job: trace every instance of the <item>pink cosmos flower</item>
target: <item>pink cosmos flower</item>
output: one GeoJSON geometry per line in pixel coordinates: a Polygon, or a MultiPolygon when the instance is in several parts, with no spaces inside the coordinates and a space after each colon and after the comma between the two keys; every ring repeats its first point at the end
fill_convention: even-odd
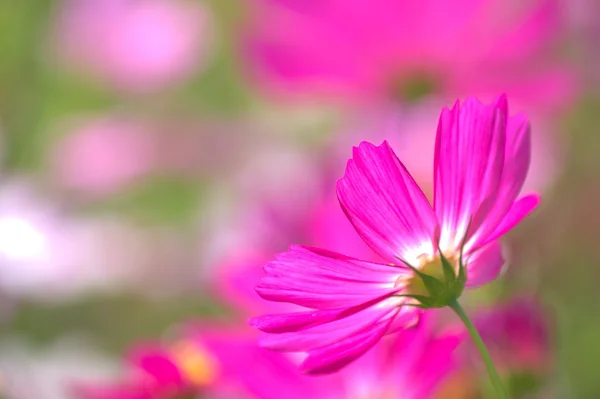
{"type": "Polygon", "coordinates": [[[500,90],[506,90],[510,96],[528,102],[553,106],[569,104],[569,99],[575,88],[575,73],[552,54],[552,47],[561,31],[564,13],[558,0],[503,1],[491,0],[464,0],[449,2],[442,0],[377,1],[335,0],[292,2],[284,0],[254,0],[254,17],[245,51],[251,62],[252,71],[262,85],[278,93],[302,95],[312,94],[332,96],[341,101],[371,103],[375,100],[389,97],[409,99],[431,91],[451,97],[462,96],[467,93],[490,98],[500,90]]]}
{"type": "Polygon", "coordinates": [[[293,303],[310,309],[305,311],[261,316],[251,320],[251,325],[265,332],[260,341],[266,348],[309,353],[300,368],[307,372],[320,373],[335,371],[361,356],[385,335],[407,326],[415,325],[423,308],[446,306],[460,295],[464,286],[472,287],[484,284],[497,277],[504,262],[498,239],[516,225],[539,204],[539,196],[533,195],[517,198],[529,167],[530,147],[529,124],[523,115],[509,116],[506,97],[502,96],[489,106],[472,98],[441,113],[435,147],[434,174],[434,198],[432,206],[386,141],[378,147],[364,141],[354,151],[353,158],[348,161],[345,176],[338,181],[337,192],[342,209],[360,236],[386,263],[371,262],[312,247],[294,246],[265,265],[266,276],[256,286],[257,293],[267,300],[293,303]]]}
{"type": "Polygon", "coordinates": [[[115,383],[99,384],[79,383],[74,385],[74,391],[79,399],[154,399],[158,398],[175,399],[189,395],[195,395],[213,385],[218,378],[217,364],[212,355],[197,343],[191,341],[183,340],[170,346],[158,343],[154,344],[142,345],[132,350],[127,357],[129,371],[123,380],[115,383]]]}
{"type": "Polygon", "coordinates": [[[187,77],[193,73],[195,68],[205,63],[211,42],[209,14],[199,2],[154,0],[94,0],[86,1],[68,0],[59,11],[57,22],[57,39],[58,53],[70,64],[91,72],[95,75],[121,89],[138,92],[158,89],[187,77]]]}

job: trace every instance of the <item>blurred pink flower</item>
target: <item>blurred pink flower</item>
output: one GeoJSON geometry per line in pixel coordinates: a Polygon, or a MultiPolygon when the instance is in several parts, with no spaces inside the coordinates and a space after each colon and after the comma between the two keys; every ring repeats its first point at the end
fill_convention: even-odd
{"type": "Polygon", "coordinates": [[[306,234],[306,215],[310,213],[322,194],[321,180],[314,177],[320,175],[320,171],[316,166],[316,158],[307,156],[291,146],[269,144],[261,147],[257,154],[253,154],[252,160],[244,165],[243,172],[237,179],[244,192],[248,194],[250,202],[258,204],[259,210],[249,222],[254,234],[258,229],[262,229],[263,235],[275,245],[289,245],[289,241],[284,241],[281,232],[282,228],[286,229],[287,236],[294,236],[298,238],[306,234]],[[257,175],[261,181],[257,185],[257,175]]]}
{"type": "Polygon", "coordinates": [[[55,176],[64,187],[86,194],[96,196],[108,195],[123,189],[150,172],[154,165],[156,151],[154,134],[140,124],[114,118],[95,119],[85,120],[77,124],[57,145],[52,155],[52,169],[55,176]]]}
{"type": "MultiPolygon", "coordinates": [[[[340,209],[337,199],[329,198],[312,202],[314,209],[296,213],[292,224],[284,223],[276,223],[271,226],[273,232],[279,231],[279,239],[274,243],[267,232],[263,234],[264,241],[258,240],[257,245],[250,250],[238,250],[233,254],[218,259],[215,263],[214,269],[206,276],[209,282],[208,287],[211,293],[230,306],[236,311],[246,317],[262,313],[282,312],[303,309],[299,306],[289,303],[265,301],[256,294],[255,286],[257,281],[266,276],[263,266],[273,254],[286,248],[279,245],[279,241],[292,242],[298,240],[304,240],[309,244],[327,248],[349,255],[375,261],[382,261],[357,235],[351,224],[340,209]],[[303,219],[303,225],[294,222],[303,219]]],[[[288,211],[294,212],[299,210],[292,205],[288,211]]],[[[236,248],[244,248],[242,244],[236,248]]],[[[246,226],[241,229],[251,229],[246,226]]]]}
{"type": "Polygon", "coordinates": [[[66,0],[60,9],[56,23],[58,53],[64,58],[65,62],[92,72],[103,80],[107,81],[122,90],[143,91],[158,89],[187,77],[206,64],[207,54],[212,41],[209,14],[200,2],[177,0],[90,0],[84,1],[66,0]]]}
{"type": "Polygon", "coordinates": [[[119,382],[102,384],[82,383],[74,384],[73,389],[79,399],[173,399],[195,395],[207,389],[216,382],[219,373],[218,364],[209,352],[197,343],[187,340],[181,340],[169,346],[160,343],[139,345],[131,351],[127,357],[127,370],[123,379],[119,382]]]}
{"type": "MultiPolygon", "coordinates": [[[[266,276],[256,285],[257,292],[265,299],[278,302],[289,302],[312,310],[261,316],[250,320],[254,327],[265,332],[260,341],[263,346],[273,349],[308,352],[308,356],[300,367],[307,372],[319,373],[336,371],[359,357],[376,344],[384,335],[415,324],[421,311],[418,306],[439,307],[448,305],[428,296],[431,292],[421,275],[438,279],[447,277],[447,271],[442,269],[442,255],[457,269],[464,260],[467,287],[485,284],[497,277],[504,262],[498,239],[516,225],[538,205],[539,197],[534,194],[517,199],[529,165],[530,145],[528,120],[520,115],[509,117],[506,98],[502,96],[487,107],[471,97],[462,106],[457,102],[452,110],[444,109],[440,118],[435,148],[435,186],[433,208],[386,141],[380,147],[364,142],[355,149],[353,158],[349,160],[344,177],[338,181],[337,190],[342,209],[362,239],[384,259],[386,263],[372,263],[318,248],[294,246],[265,265],[266,276]]],[[[452,286],[441,297],[459,296],[465,283],[463,280],[455,292],[452,286]]]]}
{"type": "Polygon", "coordinates": [[[276,253],[287,249],[290,242],[301,242],[311,245],[330,248],[345,254],[366,259],[379,259],[358,236],[339,206],[338,200],[334,195],[333,183],[327,167],[317,167],[321,163],[319,157],[304,156],[297,148],[274,146],[261,146],[261,151],[252,153],[257,158],[245,163],[240,168],[244,173],[236,178],[239,189],[239,205],[233,213],[229,206],[223,216],[212,210],[210,215],[216,215],[217,223],[206,228],[211,232],[209,248],[223,247],[223,252],[207,262],[213,265],[204,278],[209,282],[207,287],[216,296],[247,316],[293,308],[295,305],[265,301],[256,295],[255,284],[265,274],[262,266],[276,253]],[[226,218],[232,218],[231,226],[227,226],[226,218]],[[233,247],[237,249],[233,252],[229,249],[233,247]]]}
{"type": "Polygon", "coordinates": [[[477,326],[486,344],[501,367],[510,372],[518,373],[525,371],[542,374],[552,369],[553,361],[551,340],[548,320],[544,309],[539,302],[532,299],[518,298],[509,302],[480,313],[475,320],[477,326]]]}
{"type": "Polygon", "coordinates": [[[465,0],[449,2],[444,0],[381,0],[373,1],[351,0],[333,0],[294,2],[283,0],[249,0],[254,6],[252,23],[245,40],[245,51],[251,63],[252,72],[263,85],[278,93],[306,96],[311,94],[333,96],[339,100],[368,104],[388,97],[410,99],[429,92],[441,93],[450,98],[469,94],[490,100],[499,92],[506,92],[513,98],[538,105],[561,106],[568,104],[575,88],[575,74],[552,54],[564,18],[559,0],[465,0]]]}
{"type": "MultiPolygon", "coordinates": [[[[547,387],[548,377],[555,371],[549,320],[545,309],[536,299],[518,297],[500,305],[492,307],[477,314],[474,320],[477,328],[480,332],[508,389],[509,397],[517,399],[555,397],[541,394],[541,390],[547,387]]],[[[469,339],[465,339],[467,357],[459,362],[459,368],[449,377],[436,398],[443,399],[453,398],[460,399],[478,399],[482,394],[477,394],[481,364],[477,350],[469,339]]]]}
{"type": "Polygon", "coordinates": [[[294,358],[257,347],[254,340],[250,337],[239,334],[236,338],[226,331],[213,331],[213,336],[208,339],[201,332],[197,337],[197,341],[204,347],[209,347],[220,365],[224,377],[221,381],[230,388],[229,397],[240,397],[258,399],[303,399],[307,398],[326,399],[364,398],[368,397],[381,398],[428,399],[455,368],[454,352],[461,340],[460,334],[443,333],[439,334],[433,333],[428,323],[422,322],[415,329],[404,331],[383,341],[353,365],[335,375],[312,377],[301,374],[294,358]]]}

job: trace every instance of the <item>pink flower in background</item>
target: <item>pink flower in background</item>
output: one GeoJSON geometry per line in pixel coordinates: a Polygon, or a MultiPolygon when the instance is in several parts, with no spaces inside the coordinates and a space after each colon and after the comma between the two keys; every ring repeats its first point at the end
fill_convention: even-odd
{"type": "Polygon", "coordinates": [[[319,160],[304,156],[298,148],[274,146],[261,146],[261,151],[252,153],[257,158],[243,163],[240,169],[244,172],[237,178],[240,194],[235,196],[239,203],[238,212],[232,212],[229,206],[223,215],[218,215],[218,210],[209,211],[212,216],[217,215],[215,226],[207,227],[212,241],[206,246],[213,250],[222,246],[222,252],[206,262],[213,266],[206,273],[207,288],[216,296],[246,316],[292,309],[295,305],[265,301],[256,295],[255,288],[256,281],[265,275],[262,267],[275,253],[286,249],[290,242],[306,242],[311,245],[330,248],[349,255],[369,259],[378,259],[363,241],[356,234],[351,224],[340,209],[337,198],[327,192],[335,193],[327,167],[317,168],[319,160]],[[229,227],[225,219],[232,219],[229,227]]]}
{"type": "Polygon", "coordinates": [[[542,374],[552,369],[553,359],[551,340],[548,321],[544,307],[534,299],[518,298],[509,302],[491,309],[478,315],[475,321],[479,331],[500,367],[511,373],[518,373],[526,371],[542,374]]]}
{"type": "Polygon", "coordinates": [[[65,187],[87,195],[98,196],[108,195],[123,189],[150,172],[153,167],[156,153],[155,141],[152,133],[142,125],[127,121],[113,118],[87,120],[77,124],[56,146],[52,155],[52,169],[57,180],[65,187]]]}
{"type": "Polygon", "coordinates": [[[128,370],[121,381],[114,383],[99,384],[81,383],[75,384],[74,391],[79,399],[175,399],[195,395],[202,391],[207,390],[216,383],[219,375],[218,363],[208,351],[197,343],[190,340],[182,340],[170,346],[159,344],[140,345],[131,351],[127,358],[128,370]]]}
{"type": "Polygon", "coordinates": [[[58,52],[64,58],[66,63],[85,69],[122,90],[141,91],[155,90],[184,79],[206,64],[207,54],[212,41],[209,14],[200,2],[176,0],[92,0],[86,1],[66,0],[60,9],[56,23],[58,52]]]}
{"type": "Polygon", "coordinates": [[[427,323],[423,323],[413,330],[408,330],[384,340],[358,361],[336,375],[312,377],[301,374],[293,358],[257,347],[253,340],[223,342],[220,359],[230,375],[226,381],[234,390],[229,397],[240,397],[258,399],[306,399],[386,398],[425,399],[432,397],[441,383],[456,367],[453,353],[461,340],[457,334],[434,334],[427,323]]]}
{"type": "MultiPolygon", "coordinates": [[[[380,260],[356,234],[350,223],[340,209],[337,201],[331,201],[324,199],[315,202],[313,211],[300,212],[296,214],[292,224],[280,223],[272,225],[273,233],[279,231],[279,236],[276,242],[271,241],[268,233],[262,234],[263,241],[258,240],[251,250],[242,250],[244,244],[237,246],[238,250],[216,261],[214,267],[206,276],[209,282],[208,287],[214,295],[245,316],[266,313],[289,311],[293,309],[302,310],[297,306],[289,303],[271,302],[265,301],[256,295],[255,286],[257,281],[266,275],[262,267],[274,253],[285,249],[278,245],[280,241],[306,240],[313,245],[324,246],[352,256],[360,256],[366,259],[380,260]],[[303,218],[303,224],[295,223],[303,218]]],[[[299,211],[294,205],[288,203],[290,212],[299,211]]],[[[241,227],[251,231],[249,226],[241,227]]]]}
{"type": "MultiPolygon", "coordinates": [[[[504,262],[498,239],[517,224],[538,205],[538,195],[530,195],[517,199],[529,167],[530,149],[529,126],[523,115],[509,117],[506,97],[500,97],[494,104],[485,106],[473,98],[442,111],[435,148],[434,173],[435,185],[433,207],[386,142],[378,147],[366,142],[355,148],[344,177],[338,181],[337,190],[342,209],[362,239],[384,259],[385,263],[370,262],[312,247],[294,246],[265,265],[266,276],[258,283],[256,290],[265,300],[288,302],[311,309],[299,312],[267,315],[254,318],[250,324],[266,333],[260,338],[261,345],[277,350],[309,352],[301,367],[305,372],[318,373],[335,371],[361,356],[387,334],[416,323],[421,312],[418,306],[433,307],[446,306],[448,303],[429,302],[433,295],[423,275],[438,279],[447,279],[447,270],[442,267],[443,259],[451,263],[456,277],[463,261],[467,286],[479,286],[496,278],[504,262]]],[[[460,285],[445,293],[457,297],[463,291],[460,285]]]]}
{"type": "Polygon", "coordinates": [[[498,92],[504,91],[520,101],[549,106],[567,105],[575,88],[575,73],[550,53],[562,26],[563,11],[558,0],[503,1],[499,0],[465,0],[450,2],[443,0],[381,0],[373,1],[351,0],[330,0],[296,3],[283,0],[253,0],[253,22],[248,32],[245,51],[251,63],[252,71],[262,85],[282,94],[335,96],[342,101],[353,101],[367,104],[379,99],[393,98],[410,99],[432,91],[451,98],[468,94],[490,99],[498,92]]]}
{"type": "MultiPolygon", "coordinates": [[[[546,385],[547,379],[554,371],[554,362],[549,322],[545,308],[536,299],[520,297],[480,312],[475,316],[475,323],[503,379],[510,398],[544,398],[555,397],[539,394],[546,385]]],[[[466,358],[459,362],[459,366],[438,392],[438,399],[454,399],[479,398],[482,394],[476,394],[480,385],[480,370],[483,366],[476,349],[469,340],[465,340],[466,358]]]]}

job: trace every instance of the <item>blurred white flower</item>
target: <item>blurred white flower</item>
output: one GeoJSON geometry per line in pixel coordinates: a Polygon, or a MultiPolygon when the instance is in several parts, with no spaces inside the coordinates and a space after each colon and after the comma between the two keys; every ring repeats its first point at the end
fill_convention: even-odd
{"type": "Polygon", "coordinates": [[[99,353],[83,340],[71,338],[63,339],[49,348],[41,349],[28,346],[24,341],[16,339],[5,340],[0,343],[0,396],[9,399],[62,399],[70,397],[69,392],[71,386],[74,382],[104,378],[111,378],[118,375],[118,365],[99,353]]]}
{"type": "Polygon", "coordinates": [[[119,221],[99,218],[76,218],[62,211],[50,201],[44,199],[27,180],[11,180],[0,183],[0,290],[11,296],[24,296],[45,299],[59,299],[87,291],[101,289],[116,289],[133,278],[144,254],[144,248],[134,229],[119,221]]]}

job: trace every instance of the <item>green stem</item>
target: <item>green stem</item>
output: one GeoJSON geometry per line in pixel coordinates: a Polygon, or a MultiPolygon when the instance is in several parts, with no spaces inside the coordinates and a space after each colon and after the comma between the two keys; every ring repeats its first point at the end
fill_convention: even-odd
{"type": "Polygon", "coordinates": [[[478,350],[486,367],[497,396],[500,399],[508,399],[508,397],[501,380],[496,370],[489,352],[477,330],[456,299],[449,303],[449,306],[459,317],[466,327],[478,350]]]}

